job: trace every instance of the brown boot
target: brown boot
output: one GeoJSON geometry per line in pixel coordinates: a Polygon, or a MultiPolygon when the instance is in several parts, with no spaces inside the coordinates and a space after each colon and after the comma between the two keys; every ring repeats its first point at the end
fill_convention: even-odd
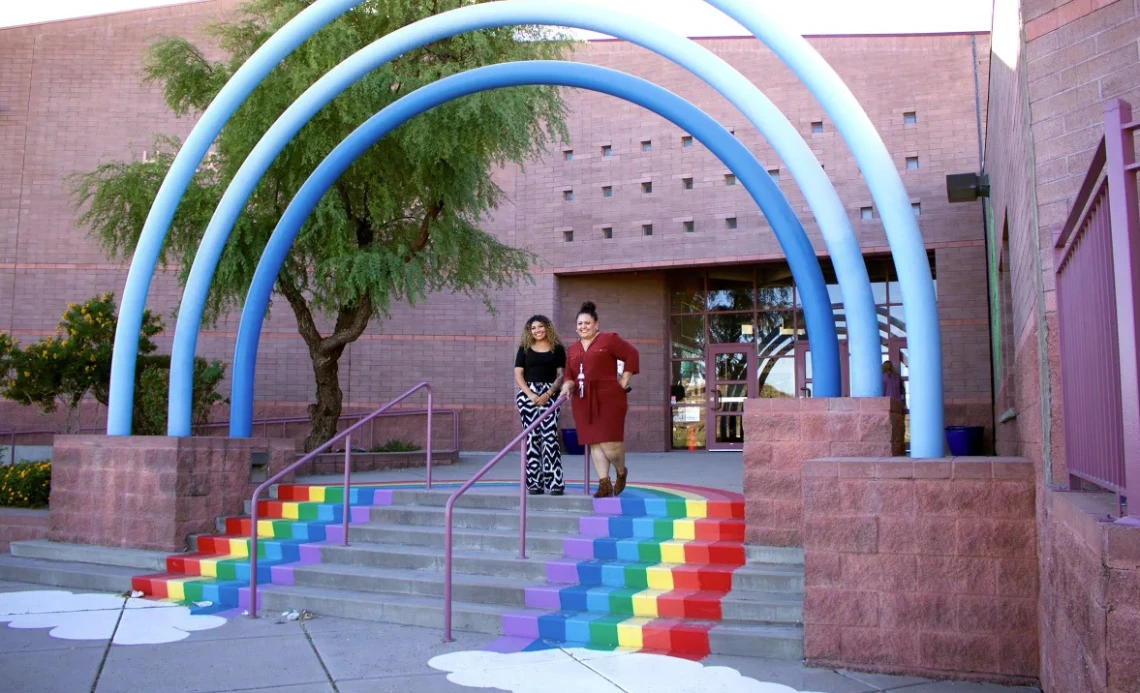
{"type": "Polygon", "coordinates": [[[628,474],[628,468],[623,472],[617,472],[616,477],[614,484],[613,496],[619,496],[625,488],[628,474]]]}
{"type": "Polygon", "coordinates": [[[598,483],[598,490],[593,495],[594,498],[603,498],[612,497],[614,494],[613,488],[609,477],[604,477],[598,483]]]}

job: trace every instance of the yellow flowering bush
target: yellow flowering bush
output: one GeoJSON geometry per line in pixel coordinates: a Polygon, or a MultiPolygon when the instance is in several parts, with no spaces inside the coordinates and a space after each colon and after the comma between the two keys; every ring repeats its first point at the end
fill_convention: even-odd
{"type": "Polygon", "coordinates": [[[48,504],[50,488],[51,462],[22,462],[11,465],[0,466],[0,506],[27,508],[42,508],[48,504]]]}

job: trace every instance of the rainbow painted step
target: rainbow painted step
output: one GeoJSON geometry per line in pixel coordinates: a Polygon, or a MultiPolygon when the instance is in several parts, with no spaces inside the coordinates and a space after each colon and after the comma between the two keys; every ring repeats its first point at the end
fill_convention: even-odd
{"type": "MultiPolygon", "coordinates": [[[[258,582],[263,585],[291,585],[294,567],[319,563],[321,559],[319,544],[332,541],[339,542],[343,537],[343,487],[286,485],[278,487],[276,500],[258,501],[258,582]]],[[[251,517],[226,517],[224,535],[206,535],[195,537],[195,553],[168,556],[165,573],[139,576],[132,579],[132,588],[157,598],[194,602],[210,601],[219,606],[245,608],[249,606],[248,588],[250,577],[249,553],[251,517]]],[[[375,487],[351,487],[349,498],[350,523],[368,522],[370,507],[392,504],[392,490],[375,487]]]]}
{"type": "Polygon", "coordinates": [[[500,651],[528,650],[557,645],[609,649],[618,648],[657,652],[698,659],[710,654],[709,632],[722,617],[721,601],[731,592],[733,571],[745,563],[743,500],[738,494],[674,485],[631,486],[621,497],[593,500],[594,515],[579,518],[579,535],[563,539],[564,557],[546,563],[547,584],[526,588],[524,597],[529,610],[503,615],[503,637],[491,646],[500,651]]]}

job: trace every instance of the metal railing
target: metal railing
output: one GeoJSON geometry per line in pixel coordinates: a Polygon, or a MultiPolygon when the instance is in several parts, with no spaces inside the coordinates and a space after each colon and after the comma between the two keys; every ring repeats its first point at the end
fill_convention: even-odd
{"type": "MultiPolygon", "coordinates": [[[[519,491],[520,504],[519,533],[519,558],[526,559],[526,523],[527,503],[526,474],[526,440],[531,434],[546,418],[556,415],[560,408],[568,401],[568,397],[564,395],[558,398],[555,403],[539,416],[457,490],[451,494],[445,504],[444,587],[444,635],[443,642],[452,642],[453,528],[452,516],[454,506],[457,500],[513,449],[517,444],[520,449],[520,468],[519,491]]],[[[585,446],[585,469],[583,493],[588,495],[590,486],[590,461],[589,446],[585,446]]]]}
{"type": "Polygon", "coordinates": [[[1054,240],[1054,266],[1058,307],[1066,463],[1071,488],[1079,489],[1085,480],[1117,494],[1119,512],[1140,520],[1140,356],[1137,343],[1140,338],[1140,226],[1134,136],[1140,122],[1132,122],[1131,107],[1122,100],[1113,100],[1104,105],[1105,135],[1098,146],[1068,218],[1054,240]],[[1131,500],[1125,512],[1125,499],[1131,500]]]}
{"type": "Polygon", "coordinates": [[[430,384],[422,382],[375,411],[363,417],[360,421],[341,432],[317,448],[270,477],[256,488],[252,497],[250,515],[251,521],[249,551],[250,566],[249,603],[249,614],[251,618],[257,618],[257,548],[258,526],[258,501],[262,491],[290,472],[322,453],[340,439],[345,439],[344,452],[345,456],[343,488],[343,529],[342,546],[348,546],[350,514],[351,454],[351,435],[378,416],[382,416],[385,411],[422,389],[427,390],[426,477],[426,488],[430,489],[432,482],[432,434],[433,394],[430,384]]]}

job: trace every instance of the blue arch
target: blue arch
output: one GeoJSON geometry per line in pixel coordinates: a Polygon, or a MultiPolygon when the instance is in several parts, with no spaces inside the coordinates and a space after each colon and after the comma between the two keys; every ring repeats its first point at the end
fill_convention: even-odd
{"type": "MultiPolygon", "coordinates": [[[[853,369],[856,394],[871,396],[881,395],[880,349],[872,295],[863,259],[839,198],[799,133],[758,89],[721,59],[692,42],[627,16],[597,16],[594,8],[533,0],[529,2],[493,3],[471,6],[427,18],[389,34],[354,54],[315,83],[274,123],[243,164],[223,196],[205,232],[187,282],[175,330],[172,358],[168,427],[170,435],[189,435],[193,360],[200,323],[213,274],[238,215],[265,171],[291,138],[327,103],[370,71],[414,48],[469,30],[509,25],[551,22],[613,33],[658,52],[692,70],[747,111],[768,139],[785,149],[789,160],[811,184],[803,186],[817,202],[824,236],[832,253],[846,303],[850,298],[853,333],[847,340],[856,360],[853,369]]],[[[831,392],[823,386],[819,395],[831,392]]]]}
{"type": "Polygon", "coordinates": [[[235,349],[231,398],[231,437],[249,437],[252,425],[254,371],[261,327],[274,283],[297,234],[317,203],[338,178],[365,151],[392,130],[421,113],[465,95],[504,87],[541,84],[580,88],[605,93],[638,104],[674,122],[698,139],[735,174],[766,215],[782,248],[803,299],[805,318],[813,339],[812,364],[820,396],[839,396],[838,342],[829,299],[819,263],[793,209],[755,157],[717,121],[683,99],[650,82],[611,69],[579,63],[552,61],[529,61],[488,66],[453,75],[423,87],[394,102],[353,131],[316,168],[287,207],[271,237],[259,263],[244,306],[235,349]]]}
{"type": "Polygon", "coordinates": [[[706,0],[742,25],[777,55],[811,92],[827,113],[846,142],[863,174],[882,220],[891,250],[902,293],[907,332],[911,397],[911,457],[942,457],[945,451],[941,341],[936,296],[925,245],[911,206],[911,201],[888,151],[872,123],[854,96],[833,69],[803,37],[788,29],[759,3],[746,0],[706,0]]]}

